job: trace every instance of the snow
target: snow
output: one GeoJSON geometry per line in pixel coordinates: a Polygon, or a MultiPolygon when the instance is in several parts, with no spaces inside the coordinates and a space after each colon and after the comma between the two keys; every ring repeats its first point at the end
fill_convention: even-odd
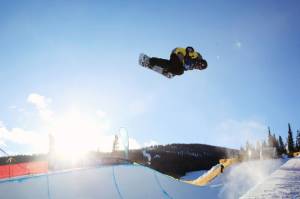
{"type": "Polygon", "coordinates": [[[290,160],[271,175],[264,181],[260,183],[253,188],[245,194],[242,198],[245,199],[254,199],[264,198],[268,199],[279,198],[283,198],[300,199],[300,158],[294,158],[290,160]]]}
{"type": "MultiPolygon", "coordinates": [[[[160,173],[147,167],[139,165],[123,165],[81,169],[57,172],[41,175],[29,176],[3,180],[0,181],[0,192],[1,198],[8,198],[15,199],[19,198],[26,199],[33,198],[46,199],[69,198],[119,198],[123,199],[130,198],[172,198],[177,199],[184,198],[209,198],[213,199],[224,198],[238,198],[244,195],[243,198],[276,198],[276,196],[284,198],[295,198],[299,197],[300,169],[300,163],[299,159],[291,159],[285,164],[286,160],[281,159],[275,160],[251,161],[234,165],[228,168],[221,174],[205,186],[194,186],[160,173]]],[[[188,173],[184,178],[186,180],[197,178],[197,175],[204,175],[208,172],[201,171],[188,173]]]]}
{"type": "Polygon", "coordinates": [[[207,170],[198,170],[200,171],[187,172],[184,177],[183,175],[180,179],[183,180],[194,180],[198,178],[198,177],[203,175],[203,174],[207,172],[207,170]]]}
{"type": "Polygon", "coordinates": [[[149,168],[138,165],[121,165],[117,166],[112,166],[84,169],[80,169],[62,172],[51,173],[44,175],[21,177],[8,180],[0,180],[0,192],[1,198],[18,199],[30,199],[34,198],[45,199],[72,198],[89,198],[87,199],[102,198],[107,199],[114,198],[130,199],[151,198],[186,198],[186,196],[191,196],[188,198],[199,198],[199,196],[203,196],[205,198],[214,198],[216,194],[213,190],[208,187],[198,187],[187,184],[160,173],[149,168]]]}
{"type": "MultiPolygon", "coordinates": [[[[251,188],[257,184],[261,182],[288,160],[282,159],[269,159],[271,160],[256,161],[252,161],[235,164],[225,169],[224,172],[219,175],[205,186],[215,190],[216,196],[213,198],[238,198],[247,192],[251,188]]],[[[198,176],[196,176],[196,172],[189,173],[181,179],[192,180],[200,179],[204,178],[209,175],[217,169],[218,170],[220,165],[216,165],[206,172],[200,171],[198,176]]]]}
{"type": "Polygon", "coordinates": [[[209,186],[216,187],[220,188],[218,195],[222,198],[239,198],[255,185],[261,182],[288,160],[281,159],[271,159],[269,160],[263,160],[251,161],[235,164],[231,166],[224,170],[225,171],[207,185],[209,186]]]}
{"type": "Polygon", "coordinates": [[[147,158],[148,162],[149,165],[151,162],[151,154],[148,153],[144,150],[142,151],[143,157],[147,158]]]}

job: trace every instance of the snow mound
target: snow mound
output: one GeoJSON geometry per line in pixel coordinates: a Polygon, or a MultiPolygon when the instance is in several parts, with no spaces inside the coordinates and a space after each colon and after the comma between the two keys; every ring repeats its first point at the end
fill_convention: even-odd
{"type": "Polygon", "coordinates": [[[262,198],[262,199],[285,198],[300,198],[300,157],[291,159],[277,170],[264,181],[256,186],[245,194],[242,198],[245,199],[251,199],[253,198],[258,199],[262,198]]]}

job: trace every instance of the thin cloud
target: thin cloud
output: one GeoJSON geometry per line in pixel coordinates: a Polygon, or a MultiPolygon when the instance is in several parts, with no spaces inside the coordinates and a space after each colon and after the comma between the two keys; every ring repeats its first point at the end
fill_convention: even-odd
{"type": "Polygon", "coordinates": [[[43,134],[37,132],[25,130],[21,128],[14,128],[10,129],[5,126],[3,122],[0,121],[0,144],[3,146],[7,146],[6,143],[7,141],[20,145],[30,145],[32,148],[32,152],[46,152],[48,149],[48,137],[43,134]]]}
{"type": "Polygon", "coordinates": [[[245,145],[246,141],[249,141],[255,145],[256,141],[260,141],[265,138],[265,134],[267,127],[266,125],[258,121],[250,120],[239,121],[237,120],[229,119],[220,123],[216,128],[216,140],[215,140],[218,145],[237,148],[237,147],[245,145]]]}
{"type": "MultiPolygon", "coordinates": [[[[101,139],[100,143],[98,147],[98,150],[104,152],[111,152],[113,148],[113,144],[115,137],[114,135],[105,135],[107,136],[102,136],[101,139]]],[[[141,148],[141,144],[135,139],[130,137],[129,140],[129,148],[130,150],[139,149],[141,148]]],[[[121,139],[119,139],[118,148],[120,150],[124,150],[124,146],[121,139]]]]}
{"type": "Polygon", "coordinates": [[[32,93],[28,96],[27,100],[28,102],[33,104],[39,109],[46,109],[48,107],[48,103],[52,101],[51,100],[46,98],[46,97],[43,96],[36,93],[32,93]]]}
{"type": "Polygon", "coordinates": [[[141,147],[141,146],[137,140],[133,138],[129,138],[129,149],[140,149],[141,147]]]}
{"type": "Polygon", "coordinates": [[[144,143],[144,146],[147,147],[154,146],[160,144],[158,142],[154,140],[150,140],[150,141],[144,143]]]}
{"type": "Polygon", "coordinates": [[[28,102],[34,105],[38,111],[42,119],[46,121],[50,121],[52,118],[53,113],[49,108],[49,104],[50,104],[52,100],[41,95],[36,93],[32,93],[28,96],[27,101],[28,102]]]}
{"type": "Polygon", "coordinates": [[[137,99],[133,99],[131,103],[130,103],[128,107],[129,107],[129,113],[134,116],[142,115],[150,110],[151,110],[154,105],[156,98],[154,95],[149,95],[137,99]]]}
{"type": "MultiPolygon", "coordinates": [[[[112,150],[114,135],[112,134],[107,134],[111,128],[111,122],[106,112],[102,110],[97,110],[93,113],[82,112],[78,109],[73,109],[60,113],[54,112],[50,109],[51,99],[36,93],[30,93],[27,98],[27,102],[34,105],[40,117],[50,125],[45,126],[44,131],[28,130],[18,127],[8,128],[0,121],[0,143],[3,147],[7,142],[17,145],[19,149],[23,154],[22,147],[26,145],[32,148],[31,152],[39,153],[48,151],[48,135],[51,133],[54,137],[56,144],[65,148],[65,140],[68,140],[68,147],[75,147],[87,150],[99,150],[108,152],[112,150]]],[[[143,113],[148,109],[149,103],[151,104],[152,99],[150,96],[145,103],[139,100],[132,102],[131,110],[134,115],[143,113]]],[[[142,148],[142,144],[137,140],[135,138],[129,137],[129,149],[138,149],[142,148]]],[[[143,145],[156,145],[157,141],[151,140],[143,145]]],[[[120,143],[121,150],[123,148],[122,143],[120,143]]]]}
{"type": "Polygon", "coordinates": [[[242,47],[242,43],[240,41],[236,41],[235,43],[235,47],[240,48],[242,47]]]}
{"type": "Polygon", "coordinates": [[[108,114],[104,111],[102,110],[97,110],[96,113],[97,116],[102,119],[103,117],[104,119],[107,115],[108,114]]]}
{"type": "Polygon", "coordinates": [[[106,112],[102,110],[98,110],[97,109],[96,114],[101,121],[102,128],[107,131],[111,128],[111,121],[108,116],[106,112]]]}
{"type": "Polygon", "coordinates": [[[4,125],[2,121],[0,121],[0,144],[1,146],[5,146],[6,145],[5,142],[5,136],[7,135],[8,131],[6,127],[4,125]]]}
{"type": "Polygon", "coordinates": [[[147,110],[148,105],[147,102],[146,102],[142,100],[136,100],[129,105],[130,112],[134,115],[139,115],[145,113],[147,110]]]}
{"type": "Polygon", "coordinates": [[[7,108],[11,109],[17,109],[17,106],[13,105],[12,105],[7,108]]]}

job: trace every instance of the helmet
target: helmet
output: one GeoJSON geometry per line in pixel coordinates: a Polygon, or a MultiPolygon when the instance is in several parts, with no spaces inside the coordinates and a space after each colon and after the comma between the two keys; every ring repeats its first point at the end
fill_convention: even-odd
{"type": "Polygon", "coordinates": [[[204,59],[201,59],[197,60],[197,61],[195,65],[195,68],[201,70],[206,69],[208,65],[206,60],[204,59]]]}
{"type": "Polygon", "coordinates": [[[187,47],[186,48],[186,53],[188,54],[194,52],[194,48],[190,46],[189,46],[187,47]]]}
{"type": "Polygon", "coordinates": [[[206,69],[208,65],[206,60],[204,59],[202,59],[201,62],[201,67],[202,69],[206,69]]]}

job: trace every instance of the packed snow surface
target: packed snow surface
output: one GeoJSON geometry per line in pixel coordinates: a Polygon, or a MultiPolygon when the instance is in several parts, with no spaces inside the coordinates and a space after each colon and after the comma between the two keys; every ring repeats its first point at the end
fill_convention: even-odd
{"type": "MultiPolygon", "coordinates": [[[[170,198],[174,199],[199,198],[239,198],[249,190],[256,185],[263,182],[269,175],[280,167],[286,160],[276,160],[252,161],[238,164],[230,167],[207,185],[201,187],[188,184],[175,179],[143,166],[137,165],[128,165],[110,166],[57,172],[41,175],[14,178],[0,181],[0,192],[1,198],[18,199],[16,198],[29,199],[35,198],[44,199],[71,198],[83,198],[87,199],[102,198],[130,199],[141,198],[170,198]]],[[[295,172],[300,170],[300,165],[283,167],[279,170],[290,172],[290,168],[295,172]]],[[[295,179],[299,182],[299,178],[295,179]]]]}
{"type": "Polygon", "coordinates": [[[186,175],[180,178],[182,180],[194,180],[198,178],[200,176],[201,176],[207,172],[207,170],[200,170],[198,171],[188,172],[185,174],[186,175]]]}
{"type": "Polygon", "coordinates": [[[277,170],[264,181],[262,183],[258,184],[246,194],[241,198],[246,199],[268,199],[283,198],[300,199],[300,157],[294,158],[290,160],[285,164],[277,170]]]}

